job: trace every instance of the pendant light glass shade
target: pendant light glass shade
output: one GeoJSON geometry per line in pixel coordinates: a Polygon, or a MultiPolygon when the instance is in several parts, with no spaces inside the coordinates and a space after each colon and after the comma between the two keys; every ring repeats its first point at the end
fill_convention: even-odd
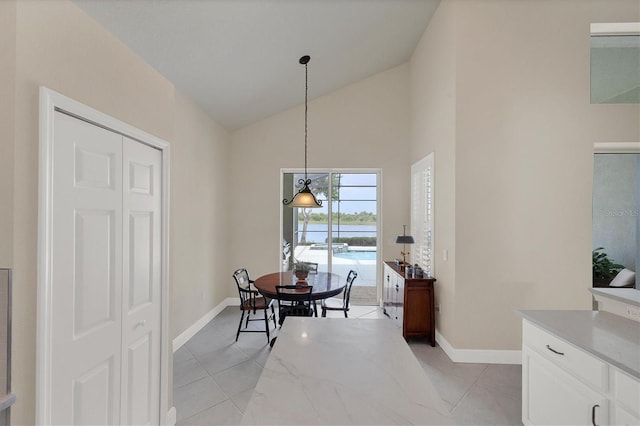
{"type": "Polygon", "coordinates": [[[313,208],[322,207],[321,201],[320,203],[311,191],[309,185],[312,180],[308,179],[304,182],[301,178],[299,184],[304,186],[295,195],[291,201],[284,200],[283,203],[291,207],[304,208],[313,208]]]}
{"type": "Polygon", "coordinates": [[[310,57],[306,55],[300,58],[299,63],[305,65],[305,122],[304,120],[305,128],[304,138],[305,150],[305,154],[304,179],[300,179],[298,183],[301,187],[291,200],[284,199],[283,204],[291,207],[302,208],[315,208],[322,207],[321,201],[318,201],[310,189],[311,180],[307,176],[307,132],[308,110],[307,100],[308,98],[308,69],[307,65],[310,59],[310,57]]]}

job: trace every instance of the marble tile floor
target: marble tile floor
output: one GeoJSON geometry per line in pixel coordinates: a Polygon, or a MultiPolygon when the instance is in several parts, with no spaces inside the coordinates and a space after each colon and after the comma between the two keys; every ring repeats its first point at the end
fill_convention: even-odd
{"type": "MultiPolygon", "coordinates": [[[[173,399],[177,412],[177,425],[239,425],[270,351],[265,333],[241,333],[237,343],[235,337],[240,314],[238,307],[227,307],[183,346],[174,353],[173,399]]],[[[462,425],[521,425],[521,365],[470,364],[452,362],[439,346],[432,347],[425,342],[411,341],[410,347],[450,410],[456,422],[462,425]]],[[[350,317],[371,318],[385,318],[380,309],[373,306],[351,306],[350,317]]],[[[263,322],[252,322],[250,328],[264,327],[263,322]]],[[[327,316],[342,317],[341,312],[329,312],[327,316]]],[[[277,334],[277,330],[272,329],[272,336],[277,334]]]]}

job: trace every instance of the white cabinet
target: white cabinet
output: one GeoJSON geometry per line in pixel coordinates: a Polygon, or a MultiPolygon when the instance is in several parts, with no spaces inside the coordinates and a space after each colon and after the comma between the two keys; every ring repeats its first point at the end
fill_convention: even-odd
{"type": "Polygon", "coordinates": [[[613,403],[612,420],[611,424],[622,425],[640,425],[640,381],[637,380],[618,370],[613,370],[611,377],[612,379],[612,389],[613,403]]]}
{"type": "Polygon", "coordinates": [[[522,377],[523,383],[522,418],[524,425],[640,425],[640,382],[636,379],[598,358],[542,329],[525,319],[523,325],[523,360],[522,377]]]}
{"type": "Polygon", "coordinates": [[[580,382],[553,363],[531,350],[526,349],[523,353],[523,383],[526,383],[526,390],[523,394],[523,423],[535,425],[582,425],[591,424],[594,418],[597,425],[606,424],[607,414],[607,398],[580,382]]]}

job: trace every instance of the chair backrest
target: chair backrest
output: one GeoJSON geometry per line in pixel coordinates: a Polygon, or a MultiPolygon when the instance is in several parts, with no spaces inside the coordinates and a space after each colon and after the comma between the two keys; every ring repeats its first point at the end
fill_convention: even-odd
{"type": "Polygon", "coordinates": [[[352,270],[350,270],[350,271],[347,278],[345,291],[343,297],[343,308],[347,309],[349,306],[350,294],[353,283],[357,277],[358,275],[356,271],[352,270]]]}
{"type": "Polygon", "coordinates": [[[287,285],[283,286],[276,286],[276,289],[279,311],[280,309],[281,319],[284,312],[287,316],[309,316],[312,311],[311,310],[312,297],[313,286],[306,286],[287,285]],[[282,303],[284,302],[291,302],[289,303],[282,303]]]}
{"type": "Polygon", "coordinates": [[[233,273],[233,277],[236,282],[240,297],[241,301],[241,309],[251,298],[250,280],[248,272],[246,268],[242,268],[237,270],[233,273]]]}

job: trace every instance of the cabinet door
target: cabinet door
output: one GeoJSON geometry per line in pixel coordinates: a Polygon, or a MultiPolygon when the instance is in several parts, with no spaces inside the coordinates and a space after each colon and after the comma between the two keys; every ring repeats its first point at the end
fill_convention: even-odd
{"type": "Polygon", "coordinates": [[[395,274],[389,266],[385,264],[384,266],[383,287],[383,305],[384,311],[390,318],[394,318],[393,297],[395,290],[395,274]]]}
{"type": "Polygon", "coordinates": [[[618,404],[616,404],[613,410],[614,416],[611,422],[612,425],[616,425],[635,426],[640,425],[640,418],[637,417],[618,404]]]}
{"type": "Polygon", "coordinates": [[[405,337],[409,337],[413,335],[428,335],[432,325],[430,322],[429,309],[430,304],[429,299],[431,289],[424,285],[408,283],[405,287],[404,312],[404,327],[403,329],[405,337]]]}
{"type": "Polygon", "coordinates": [[[606,425],[608,420],[608,401],[604,396],[594,391],[549,361],[543,358],[536,353],[525,349],[523,353],[523,394],[522,419],[524,424],[539,425],[569,425],[586,424],[606,425]]]}
{"type": "Polygon", "coordinates": [[[404,309],[404,289],[405,281],[403,277],[396,274],[395,299],[396,312],[395,319],[398,325],[398,326],[402,327],[403,323],[404,309]]]}
{"type": "Polygon", "coordinates": [[[391,282],[392,272],[389,266],[385,264],[384,266],[383,287],[383,304],[386,311],[391,302],[391,282]]]}

